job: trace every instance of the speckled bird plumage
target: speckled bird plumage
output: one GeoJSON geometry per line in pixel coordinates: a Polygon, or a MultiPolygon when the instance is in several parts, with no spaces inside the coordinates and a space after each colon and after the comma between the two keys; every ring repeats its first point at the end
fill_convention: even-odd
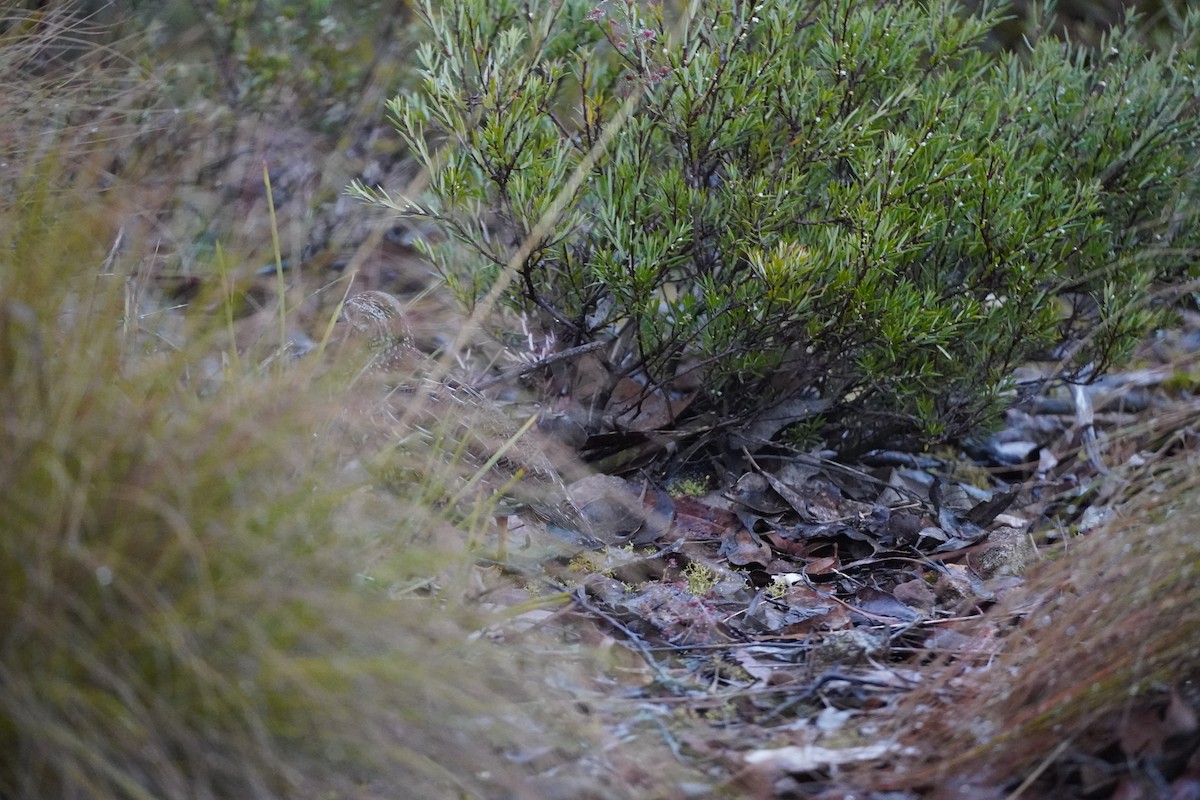
{"type": "MultiPolygon", "coordinates": [[[[527,504],[547,516],[556,516],[557,506],[562,500],[563,481],[557,466],[570,460],[561,444],[549,440],[535,429],[519,435],[521,425],[492,400],[468,387],[449,381],[433,381],[421,375],[433,372],[430,359],[415,348],[400,300],[382,291],[365,291],[347,298],[342,315],[353,337],[365,342],[369,350],[369,372],[397,379],[387,381],[388,389],[379,396],[377,410],[384,413],[398,436],[422,438],[438,428],[449,433],[450,440],[459,442],[458,456],[468,473],[487,467],[489,473],[481,483],[481,488],[499,489],[522,505],[527,504]]],[[[435,441],[446,433],[434,434],[435,441]]]]}
{"type": "Polygon", "coordinates": [[[358,293],[347,299],[343,308],[342,316],[356,334],[365,340],[372,354],[370,366],[377,368],[390,368],[416,356],[411,332],[399,300],[388,293],[373,290],[358,293]]]}

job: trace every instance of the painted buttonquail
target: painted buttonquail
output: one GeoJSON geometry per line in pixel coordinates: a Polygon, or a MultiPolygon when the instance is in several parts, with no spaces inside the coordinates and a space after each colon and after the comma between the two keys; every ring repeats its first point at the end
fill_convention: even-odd
{"type": "Polygon", "coordinates": [[[574,460],[568,448],[539,432],[536,427],[522,432],[522,422],[513,418],[497,403],[470,387],[447,381],[430,381],[421,374],[434,371],[432,360],[415,348],[401,302],[389,293],[371,290],[355,294],[345,301],[342,316],[354,337],[366,343],[369,372],[385,376],[389,387],[376,406],[396,425],[405,422],[397,434],[405,437],[439,430],[443,448],[450,441],[467,473],[486,470],[479,483],[483,489],[500,489],[508,499],[500,508],[523,507],[562,525],[574,518],[564,492],[560,466],[574,460]]]}
{"type": "Polygon", "coordinates": [[[371,290],[358,293],[348,298],[343,305],[342,316],[355,336],[365,341],[370,354],[370,361],[368,365],[371,369],[396,369],[414,365],[421,357],[414,347],[413,338],[400,301],[389,293],[371,290]]]}

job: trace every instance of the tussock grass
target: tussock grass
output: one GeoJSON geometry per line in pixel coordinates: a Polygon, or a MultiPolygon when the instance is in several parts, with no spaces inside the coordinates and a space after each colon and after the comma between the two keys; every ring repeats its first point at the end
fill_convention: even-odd
{"type": "MultiPolygon", "coordinates": [[[[519,656],[471,639],[480,622],[450,590],[381,591],[376,587],[430,586],[434,576],[466,576],[471,555],[425,495],[443,454],[426,451],[410,485],[379,490],[353,465],[363,447],[335,424],[354,403],[338,370],[322,370],[318,360],[240,358],[227,350],[229,320],[221,313],[187,315],[154,303],[154,291],[133,278],[147,243],[120,239],[119,180],[94,168],[106,158],[98,144],[82,166],[67,115],[51,114],[54,96],[47,93],[21,123],[42,139],[5,178],[0,203],[0,675],[0,798],[448,797],[541,796],[506,756],[548,740],[555,727],[529,710],[531,698],[553,695],[519,656]]],[[[37,47],[34,31],[0,41],[1,63],[13,63],[12,48],[37,47]]],[[[194,303],[197,308],[223,308],[219,297],[194,303]]]]}
{"type": "Polygon", "coordinates": [[[389,600],[356,584],[355,575],[382,561],[397,580],[454,567],[445,548],[434,558],[424,545],[437,514],[412,508],[402,492],[382,493],[351,483],[341,460],[346,450],[319,440],[338,404],[337,391],[303,369],[227,368],[218,391],[203,397],[185,378],[205,344],[204,330],[188,331],[179,350],[122,323],[126,290],[120,277],[98,275],[111,229],[91,197],[39,198],[7,216],[0,277],[0,519],[5,529],[0,541],[0,746],[11,755],[0,769],[0,795],[8,797],[230,797],[311,796],[388,779],[421,777],[435,787],[471,783],[496,755],[460,728],[501,703],[492,680],[512,673],[483,649],[464,651],[467,622],[448,598],[389,600]]]}
{"type": "Polygon", "coordinates": [[[891,776],[899,784],[937,789],[940,797],[996,784],[1036,795],[1098,755],[1112,762],[1126,757],[1135,777],[1166,766],[1178,771],[1181,742],[1195,739],[1196,682],[1200,679],[1200,545],[1194,524],[1200,512],[1200,482],[1193,434],[1195,410],[1174,420],[1178,432],[1140,467],[1126,466],[1109,478],[1123,485],[1112,503],[1110,520],[1065,547],[1047,551],[1048,558],[1026,576],[1028,582],[987,615],[976,632],[981,650],[943,668],[901,704],[899,720],[910,743],[930,756],[928,764],[904,766],[891,776]]]}

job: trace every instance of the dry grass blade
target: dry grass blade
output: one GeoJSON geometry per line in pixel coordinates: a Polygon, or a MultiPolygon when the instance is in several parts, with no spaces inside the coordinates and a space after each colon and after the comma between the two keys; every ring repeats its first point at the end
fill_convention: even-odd
{"type": "MultiPolygon", "coordinates": [[[[1020,618],[1018,628],[1007,635],[998,657],[984,665],[968,661],[952,665],[906,701],[905,728],[919,733],[912,742],[937,759],[933,764],[900,774],[899,783],[928,786],[994,786],[1028,777],[1026,783],[1041,791],[1070,779],[1072,759],[1091,758],[1117,747],[1129,765],[1176,764],[1171,744],[1195,736],[1200,700],[1194,689],[1200,670],[1196,642],[1200,640],[1200,544],[1193,523],[1200,513],[1200,483],[1193,437],[1185,437],[1174,453],[1135,475],[1111,505],[1118,510],[1107,523],[1028,575],[1028,584],[992,613],[989,619],[1020,618]]],[[[1128,781],[1144,780],[1147,774],[1132,765],[1128,781]]],[[[1180,424],[1190,430],[1197,422],[1194,415],[1180,424]]]]}
{"type": "MultiPolygon", "coordinates": [[[[317,438],[348,401],[336,377],[227,359],[219,382],[201,392],[194,368],[221,346],[222,318],[178,319],[171,347],[143,326],[139,297],[121,280],[146,243],[113,247],[122,220],[84,170],[72,172],[69,148],[25,165],[25,178],[6,179],[0,223],[0,536],[0,738],[0,796],[16,799],[50,797],[160,798],[393,796],[397,785],[415,796],[541,796],[526,772],[502,755],[505,745],[520,750],[554,727],[511,702],[529,699],[511,655],[468,640],[478,621],[457,599],[428,591],[391,599],[383,589],[470,567],[468,552],[428,547],[429,531],[445,520],[420,500],[419,487],[388,493],[354,479],[345,457],[355,449],[335,437],[317,438]]],[[[0,53],[26,44],[0,41],[0,53]]]]}

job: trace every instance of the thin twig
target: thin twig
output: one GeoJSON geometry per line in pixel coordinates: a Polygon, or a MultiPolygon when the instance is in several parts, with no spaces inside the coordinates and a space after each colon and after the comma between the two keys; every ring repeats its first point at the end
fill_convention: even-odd
{"type": "Polygon", "coordinates": [[[605,341],[595,341],[558,352],[532,362],[517,366],[472,386],[478,391],[485,390],[494,386],[520,377],[560,362],[602,349],[608,345],[605,341]]]}
{"type": "Polygon", "coordinates": [[[802,692],[779,705],[767,716],[757,721],[757,725],[765,725],[769,722],[779,717],[798,704],[815,698],[822,687],[829,683],[837,681],[866,686],[897,690],[901,688],[892,683],[840,673],[835,670],[829,670],[820,676],[802,692]]]}
{"type": "Polygon", "coordinates": [[[638,652],[655,673],[660,683],[665,687],[677,687],[679,682],[668,674],[664,668],[660,665],[640,635],[631,629],[614,616],[589,601],[586,595],[586,588],[581,586],[571,593],[573,599],[582,609],[599,617],[624,634],[629,645],[638,652]]]}
{"type": "Polygon", "coordinates": [[[1005,800],[1014,800],[1024,793],[1041,775],[1074,741],[1074,737],[1070,737],[1059,743],[1022,782],[1014,791],[1007,796],[1005,800]]]}

